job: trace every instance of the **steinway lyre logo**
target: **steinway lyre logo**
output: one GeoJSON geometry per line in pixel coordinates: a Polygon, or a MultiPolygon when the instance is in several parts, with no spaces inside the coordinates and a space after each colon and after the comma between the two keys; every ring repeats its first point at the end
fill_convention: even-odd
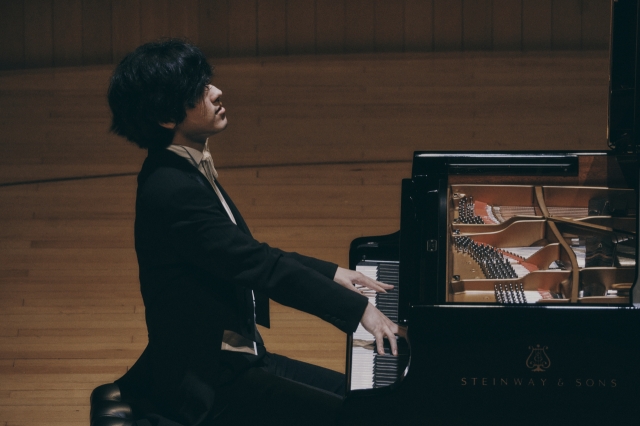
{"type": "Polygon", "coordinates": [[[543,372],[550,367],[551,363],[550,359],[545,351],[548,347],[547,346],[541,347],[539,344],[534,347],[528,346],[531,351],[526,361],[526,366],[534,372],[543,372]]]}

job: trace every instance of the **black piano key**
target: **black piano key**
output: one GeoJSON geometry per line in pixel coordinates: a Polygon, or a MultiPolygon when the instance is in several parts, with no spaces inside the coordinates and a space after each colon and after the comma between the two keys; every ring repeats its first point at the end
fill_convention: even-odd
{"type": "Polygon", "coordinates": [[[401,344],[399,348],[400,355],[396,356],[392,355],[389,342],[385,339],[384,346],[385,355],[380,355],[376,353],[374,356],[374,387],[378,388],[379,387],[388,386],[396,382],[402,373],[400,365],[406,365],[408,354],[403,352],[401,344]]]}

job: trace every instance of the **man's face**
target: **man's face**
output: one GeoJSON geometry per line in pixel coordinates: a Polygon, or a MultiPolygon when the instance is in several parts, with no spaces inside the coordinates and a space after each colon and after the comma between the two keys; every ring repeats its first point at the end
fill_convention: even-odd
{"type": "Polygon", "coordinates": [[[176,135],[181,134],[179,135],[190,141],[204,144],[207,138],[225,129],[227,125],[226,112],[220,99],[222,93],[219,89],[212,85],[208,85],[204,93],[202,100],[193,108],[186,110],[186,118],[179,124],[175,128],[176,135]]]}

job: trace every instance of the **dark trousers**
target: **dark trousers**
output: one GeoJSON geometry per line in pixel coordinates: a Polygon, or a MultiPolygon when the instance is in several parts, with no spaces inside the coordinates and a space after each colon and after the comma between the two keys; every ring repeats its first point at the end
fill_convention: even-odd
{"type": "Polygon", "coordinates": [[[345,376],[340,373],[278,355],[267,353],[260,364],[250,369],[227,387],[221,390],[230,403],[222,413],[215,418],[214,425],[255,426],[261,425],[294,426],[322,425],[327,426],[336,424],[336,418],[341,407],[345,390],[345,376]]]}

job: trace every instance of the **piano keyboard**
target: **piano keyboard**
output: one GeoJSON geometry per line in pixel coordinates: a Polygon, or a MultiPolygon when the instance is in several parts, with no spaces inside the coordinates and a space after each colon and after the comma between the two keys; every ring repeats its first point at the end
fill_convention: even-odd
{"type": "MultiPolygon", "coordinates": [[[[385,347],[386,355],[377,355],[374,336],[370,333],[360,324],[353,337],[350,377],[350,390],[371,389],[390,385],[398,380],[400,365],[399,360],[402,356],[392,356],[387,343],[385,347]]],[[[369,301],[391,320],[397,323],[398,319],[398,306],[399,262],[374,262],[366,261],[357,265],[356,270],[369,277],[388,284],[394,285],[394,289],[381,294],[369,289],[357,286],[364,295],[368,297],[369,301]]]]}

